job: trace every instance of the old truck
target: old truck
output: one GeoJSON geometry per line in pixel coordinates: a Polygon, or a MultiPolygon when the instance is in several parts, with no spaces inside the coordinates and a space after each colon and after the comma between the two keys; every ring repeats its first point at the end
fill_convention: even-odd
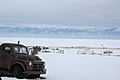
{"type": "Polygon", "coordinates": [[[43,60],[38,57],[33,55],[29,55],[29,52],[27,47],[23,45],[19,44],[11,43],[4,43],[0,45],[0,77],[5,77],[3,76],[10,77],[15,77],[19,79],[25,78],[30,79],[34,79],[40,77],[41,74],[46,74],[45,63],[43,60]]]}

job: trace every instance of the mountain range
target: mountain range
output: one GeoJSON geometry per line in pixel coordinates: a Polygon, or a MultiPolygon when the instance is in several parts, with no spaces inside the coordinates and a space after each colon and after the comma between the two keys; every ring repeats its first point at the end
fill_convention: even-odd
{"type": "Polygon", "coordinates": [[[8,25],[0,25],[0,37],[41,37],[56,38],[92,38],[107,39],[120,39],[120,28],[118,27],[99,27],[89,26],[91,27],[87,26],[88,27],[80,26],[74,26],[58,25],[20,25],[22,24],[16,25],[12,25],[8,24],[10,25],[6,24],[8,25]]]}

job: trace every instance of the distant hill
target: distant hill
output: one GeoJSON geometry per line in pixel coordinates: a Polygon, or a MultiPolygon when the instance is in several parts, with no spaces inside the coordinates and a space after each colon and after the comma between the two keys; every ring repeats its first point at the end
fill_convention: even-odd
{"type": "Polygon", "coordinates": [[[104,38],[111,39],[120,39],[120,28],[118,27],[86,27],[76,26],[72,26],[56,25],[0,25],[0,37],[47,37],[62,38],[99,38],[106,39],[104,38]]]}

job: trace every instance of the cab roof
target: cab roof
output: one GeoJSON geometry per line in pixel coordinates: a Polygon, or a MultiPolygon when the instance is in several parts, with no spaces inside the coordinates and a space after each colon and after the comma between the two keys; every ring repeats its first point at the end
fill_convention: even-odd
{"type": "Polygon", "coordinates": [[[22,46],[27,47],[25,46],[20,44],[12,43],[2,43],[1,46],[4,45],[15,46],[22,46]]]}

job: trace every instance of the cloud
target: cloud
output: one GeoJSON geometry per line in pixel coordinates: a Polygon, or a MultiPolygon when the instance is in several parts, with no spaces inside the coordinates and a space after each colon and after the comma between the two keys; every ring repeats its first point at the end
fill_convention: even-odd
{"type": "Polygon", "coordinates": [[[16,23],[27,24],[25,23],[32,24],[56,24],[75,25],[79,25],[90,26],[88,25],[95,26],[119,26],[120,24],[120,11],[119,7],[120,5],[120,1],[118,0],[0,0],[0,22],[3,23],[16,23]]]}

